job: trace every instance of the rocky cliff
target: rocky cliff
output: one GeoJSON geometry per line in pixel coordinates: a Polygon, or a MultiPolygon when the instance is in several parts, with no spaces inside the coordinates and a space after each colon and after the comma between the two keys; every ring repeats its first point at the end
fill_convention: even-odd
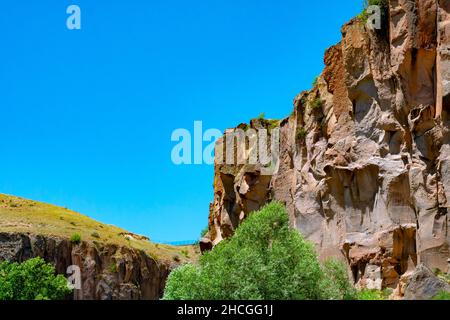
{"type": "MultiPolygon", "coordinates": [[[[324,59],[325,67],[313,89],[299,94],[294,101],[294,112],[280,122],[280,158],[278,171],[271,175],[263,175],[260,165],[228,165],[215,162],[214,199],[210,206],[209,232],[200,245],[206,250],[230,235],[247,215],[272,200],[282,201],[287,207],[292,225],[315,244],[322,258],[333,256],[347,262],[356,284],[373,288],[396,287],[405,273],[421,263],[447,272],[449,258],[450,232],[450,135],[450,0],[391,0],[384,9],[381,29],[371,29],[358,17],[342,26],[342,41],[326,51],[324,59]]],[[[257,119],[251,121],[249,128],[265,127],[268,121],[257,119]]]]}
{"type": "Polygon", "coordinates": [[[57,273],[68,277],[74,273],[68,267],[73,266],[80,271],[79,287],[73,291],[73,300],[152,300],[161,298],[167,277],[172,269],[183,263],[195,260],[196,250],[193,246],[175,247],[150,242],[148,238],[131,233],[111,225],[106,225],[67,209],[20,198],[0,194],[0,260],[19,262],[35,257],[40,257],[55,266],[57,273]]]}
{"type": "Polygon", "coordinates": [[[66,275],[69,266],[75,265],[81,268],[81,288],[74,290],[73,298],[77,300],[135,300],[142,299],[151,300],[158,299],[162,296],[165,282],[171,268],[170,264],[159,262],[153,259],[142,251],[115,245],[96,245],[85,242],[78,245],[72,244],[69,240],[48,236],[13,233],[0,233],[0,260],[21,262],[38,256],[51,263],[56,267],[56,273],[66,275]]]}

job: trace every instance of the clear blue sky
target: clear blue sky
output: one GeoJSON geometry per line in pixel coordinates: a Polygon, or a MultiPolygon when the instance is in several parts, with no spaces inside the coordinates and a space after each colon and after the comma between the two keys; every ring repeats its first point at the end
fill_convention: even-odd
{"type": "Polygon", "coordinates": [[[339,41],[341,25],[361,11],[362,5],[354,0],[329,1],[199,0],[70,0],[11,0],[2,2],[0,12],[0,107],[1,113],[0,138],[0,192],[65,206],[106,223],[114,224],[134,232],[147,235],[158,241],[174,241],[196,239],[207,222],[209,202],[213,199],[213,166],[174,166],[171,161],[171,132],[177,128],[192,129],[194,120],[202,120],[205,128],[227,129],[265,112],[268,118],[282,118],[291,112],[293,99],[297,93],[310,87],[313,80],[323,67],[323,54],[326,48],[339,41]],[[82,30],[68,30],[66,26],[66,8],[72,4],[80,5],[82,13],[82,30]]]}

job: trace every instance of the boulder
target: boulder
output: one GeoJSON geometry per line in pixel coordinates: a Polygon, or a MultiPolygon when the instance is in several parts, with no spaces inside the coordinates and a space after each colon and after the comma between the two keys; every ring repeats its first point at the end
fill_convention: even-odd
{"type": "Polygon", "coordinates": [[[431,270],[421,263],[412,274],[408,284],[405,289],[404,296],[404,300],[430,300],[440,292],[443,291],[450,292],[450,284],[437,277],[431,270]]]}

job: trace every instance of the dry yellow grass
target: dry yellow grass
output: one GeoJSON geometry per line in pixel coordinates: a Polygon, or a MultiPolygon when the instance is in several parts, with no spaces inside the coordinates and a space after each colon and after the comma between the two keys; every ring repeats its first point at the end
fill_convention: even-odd
{"type": "Polygon", "coordinates": [[[61,207],[8,195],[0,194],[0,232],[14,232],[53,236],[70,239],[75,234],[79,234],[82,241],[115,244],[142,250],[155,259],[161,260],[181,262],[196,261],[199,254],[198,246],[172,246],[161,244],[156,244],[144,238],[117,227],[101,223],[81,214],[61,207]]]}

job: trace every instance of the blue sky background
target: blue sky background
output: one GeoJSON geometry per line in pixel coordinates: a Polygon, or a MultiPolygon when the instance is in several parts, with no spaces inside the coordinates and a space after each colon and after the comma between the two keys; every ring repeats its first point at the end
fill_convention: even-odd
{"type": "Polygon", "coordinates": [[[0,192],[64,206],[106,223],[114,224],[134,232],[147,235],[157,241],[175,241],[196,239],[207,222],[209,202],[213,199],[213,166],[174,166],[171,161],[171,132],[177,128],[193,129],[194,120],[202,120],[204,129],[215,128],[223,130],[258,116],[262,111],[270,118],[283,118],[291,112],[293,99],[298,92],[309,89],[314,78],[323,69],[323,54],[326,48],[339,41],[341,25],[361,11],[362,4],[354,0],[329,1],[199,0],[186,1],[176,0],[57,0],[3,0],[0,9],[0,120],[0,192]],[[80,5],[82,13],[82,30],[68,30],[66,26],[66,8],[72,4],[80,5]]]}

